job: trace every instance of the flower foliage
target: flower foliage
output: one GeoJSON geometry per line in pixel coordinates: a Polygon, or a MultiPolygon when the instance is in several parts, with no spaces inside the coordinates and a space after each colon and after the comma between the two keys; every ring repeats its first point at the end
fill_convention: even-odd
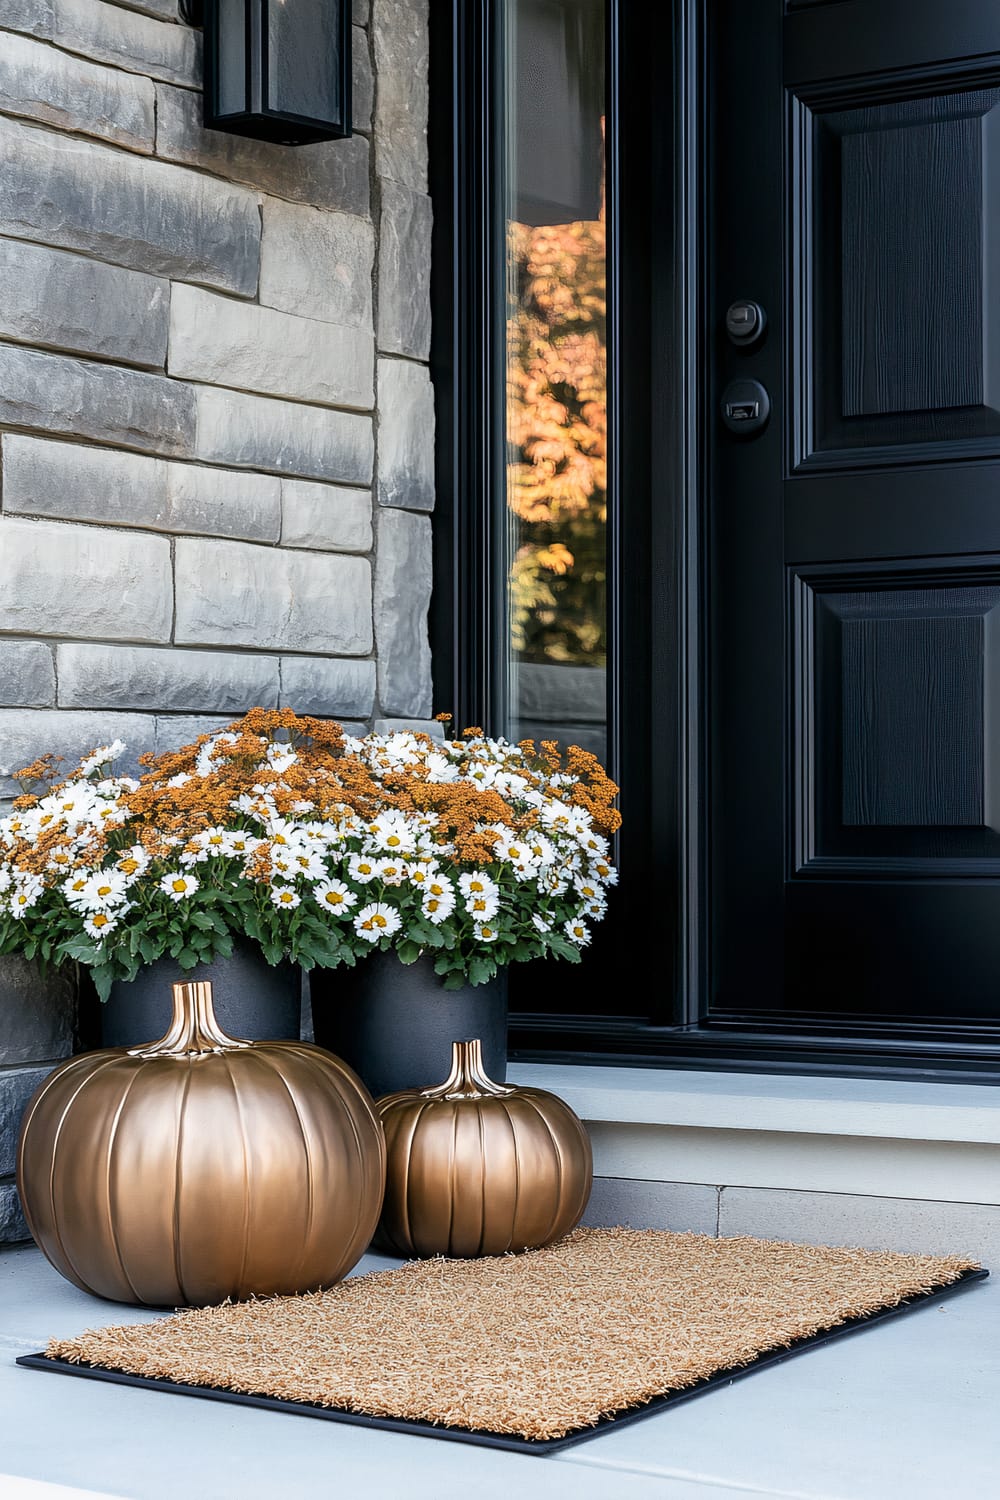
{"type": "Polygon", "coordinates": [[[429,949],[448,988],[488,981],[502,964],[549,955],[578,961],[617,877],[609,856],[609,836],[619,827],[615,787],[592,754],[573,746],[562,755],[553,742],[509,744],[471,729],[452,741],[409,732],[350,737],[338,724],[255,708],[231,726],[175,752],[140,757],[140,780],[111,773],[123,744],[96,749],[67,780],[56,781],[49,756],[17,774],[27,789],[0,824],[0,953],[17,951],[47,961],[76,960],[90,966],[102,998],[116,979],[133,979],[142,965],[168,954],[185,970],[231,952],[233,935],[249,936],[273,965],[286,956],[307,969],[352,963],[375,948],[394,949],[407,964],[429,949]]]}

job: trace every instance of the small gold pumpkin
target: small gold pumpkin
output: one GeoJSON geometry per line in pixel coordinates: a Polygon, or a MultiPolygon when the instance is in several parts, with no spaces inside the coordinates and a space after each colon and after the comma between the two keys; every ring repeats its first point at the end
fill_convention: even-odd
{"type": "Polygon", "coordinates": [[[497,1085],[484,1072],[480,1040],[454,1042],[451,1074],[439,1087],[412,1089],[383,1097],[375,1104],[386,1134],[387,1184],[377,1242],[403,1255],[470,1257],[541,1247],[563,1237],[581,1220],[592,1187],[592,1150],[583,1123],[560,1098],[543,1090],[497,1085]]]}
{"type": "Polygon", "coordinates": [[[317,1289],[339,1280],[363,1254],[378,1220],[384,1182],[384,1140],[371,1097],[352,1071],[330,1053],[306,1044],[284,1041],[243,1042],[225,1035],[214,1016],[210,984],[175,984],[173,1022],[163,1039],[144,1048],[100,1050],[71,1059],[46,1078],[28,1105],[18,1150],[17,1182],[30,1230],[45,1255],[60,1272],[82,1289],[111,1300],[158,1306],[196,1305],[317,1289]]]}

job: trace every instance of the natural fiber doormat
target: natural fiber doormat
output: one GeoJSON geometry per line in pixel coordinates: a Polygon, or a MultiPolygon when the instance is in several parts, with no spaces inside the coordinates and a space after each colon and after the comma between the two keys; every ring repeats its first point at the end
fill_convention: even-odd
{"type": "Polygon", "coordinates": [[[718,1384],[872,1320],[920,1305],[987,1274],[969,1260],[617,1228],[580,1229],[549,1249],[471,1261],[436,1259],[349,1279],[325,1292],[181,1312],[151,1324],[99,1328],[71,1340],[52,1339],[45,1354],[22,1357],[20,1364],[270,1407],[537,1452],[560,1446],[718,1384]]]}

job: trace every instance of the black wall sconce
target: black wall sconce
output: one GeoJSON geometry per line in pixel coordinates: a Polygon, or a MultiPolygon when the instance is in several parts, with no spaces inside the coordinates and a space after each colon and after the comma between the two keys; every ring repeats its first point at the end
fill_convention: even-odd
{"type": "Polygon", "coordinates": [[[189,24],[204,27],[204,127],[294,146],[351,135],[351,0],[181,0],[181,15],[189,24]]]}

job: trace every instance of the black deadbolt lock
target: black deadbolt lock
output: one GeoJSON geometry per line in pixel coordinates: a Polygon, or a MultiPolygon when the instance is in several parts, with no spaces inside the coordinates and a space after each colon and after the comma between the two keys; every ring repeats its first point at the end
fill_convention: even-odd
{"type": "Polygon", "coordinates": [[[723,422],[732,433],[747,437],[759,434],[767,424],[770,413],[770,401],[767,391],[759,381],[751,379],[739,379],[731,382],[723,391],[721,410],[723,422]]]}
{"type": "Polygon", "coordinates": [[[740,299],[732,303],[727,310],[725,317],[726,332],[732,343],[742,348],[748,348],[758,343],[762,336],[766,325],[766,314],[759,304],[750,300],[740,299]]]}

